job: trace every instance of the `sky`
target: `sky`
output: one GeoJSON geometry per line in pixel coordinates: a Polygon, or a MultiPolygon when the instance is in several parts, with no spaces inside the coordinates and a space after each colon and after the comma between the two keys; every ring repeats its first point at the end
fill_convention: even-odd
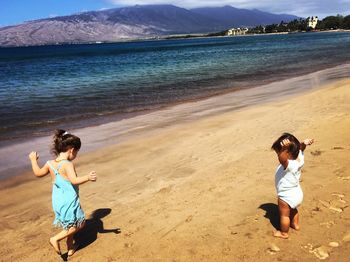
{"type": "Polygon", "coordinates": [[[26,21],[38,19],[72,14],[86,11],[99,10],[118,7],[131,6],[138,4],[172,4],[180,7],[187,8],[210,6],[219,6],[230,5],[237,8],[254,9],[275,13],[293,14],[301,17],[316,16],[323,18],[330,15],[350,15],[350,0],[183,0],[144,0],[60,0],[0,0],[0,27],[22,23],[26,21]]]}

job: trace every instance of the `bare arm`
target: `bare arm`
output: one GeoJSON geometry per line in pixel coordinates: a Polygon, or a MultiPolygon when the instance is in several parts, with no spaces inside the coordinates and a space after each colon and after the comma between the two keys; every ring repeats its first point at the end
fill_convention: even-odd
{"type": "Polygon", "coordinates": [[[80,177],[77,176],[73,163],[69,162],[70,163],[65,164],[65,168],[66,174],[68,178],[73,185],[80,185],[85,183],[89,181],[96,181],[96,175],[95,171],[92,171],[87,175],[80,177]]]}
{"type": "Polygon", "coordinates": [[[32,169],[36,177],[42,177],[47,175],[48,173],[49,175],[49,168],[47,162],[41,169],[39,166],[37,161],[39,158],[39,154],[38,156],[37,152],[34,151],[29,154],[29,158],[31,162],[32,169]]]}
{"type": "Polygon", "coordinates": [[[287,168],[289,163],[288,158],[288,151],[286,150],[284,150],[279,153],[278,154],[278,159],[280,163],[284,168],[285,169],[287,168]]]}
{"type": "Polygon", "coordinates": [[[280,143],[283,149],[279,152],[277,152],[278,158],[280,163],[284,168],[285,169],[287,168],[289,163],[288,159],[289,155],[287,148],[287,147],[290,143],[289,139],[285,139],[280,143]]]}
{"type": "Polygon", "coordinates": [[[314,143],[314,139],[310,139],[308,138],[301,142],[300,147],[300,148],[303,152],[306,148],[306,146],[311,145],[314,143]]]}

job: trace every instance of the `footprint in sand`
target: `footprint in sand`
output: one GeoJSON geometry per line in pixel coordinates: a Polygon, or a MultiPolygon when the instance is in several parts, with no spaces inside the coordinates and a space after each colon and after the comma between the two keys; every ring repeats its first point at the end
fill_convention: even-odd
{"type": "Polygon", "coordinates": [[[324,152],[319,150],[315,150],[310,152],[311,154],[311,155],[315,156],[319,156],[324,152]]]}
{"type": "Polygon", "coordinates": [[[306,245],[301,247],[303,248],[306,249],[310,250],[309,251],[313,249],[313,245],[309,243],[306,245]]]}
{"type": "Polygon", "coordinates": [[[327,208],[331,207],[330,206],[330,203],[326,201],[320,200],[319,199],[319,203],[323,206],[327,208]]]}
{"type": "Polygon", "coordinates": [[[321,245],[321,246],[314,247],[312,244],[309,243],[306,245],[302,247],[306,249],[310,252],[308,253],[310,253],[315,255],[318,259],[323,260],[329,257],[328,248],[324,246],[321,245]]]}
{"type": "Polygon", "coordinates": [[[338,178],[342,180],[350,180],[350,176],[344,176],[345,170],[344,166],[343,168],[341,168],[334,170],[334,173],[337,177],[338,178]]]}
{"type": "Polygon", "coordinates": [[[171,192],[172,188],[172,186],[166,186],[168,187],[164,187],[159,190],[158,193],[165,194],[171,192]]]}
{"type": "Polygon", "coordinates": [[[319,200],[320,204],[326,208],[327,208],[332,211],[340,213],[343,212],[344,208],[345,207],[339,207],[339,205],[337,206],[332,202],[331,204],[331,201],[327,201],[319,200]]]}
{"type": "Polygon", "coordinates": [[[225,247],[224,249],[223,247],[222,254],[225,255],[229,255],[231,250],[231,248],[229,247],[225,247]]]}
{"type": "Polygon", "coordinates": [[[227,226],[227,229],[230,231],[231,235],[235,235],[238,234],[237,229],[237,227],[235,226],[227,226]]]}
{"type": "Polygon", "coordinates": [[[335,222],[333,221],[327,221],[329,222],[324,222],[320,223],[320,226],[327,226],[325,227],[330,228],[335,225],[335,222]]]}
{"type": "Polygon", "coordinates": [[[344,211],[342,210],[344,209],[336,207],[332,206],[330,206],[329,209],[336,212],[340,213],[344,211]]]}
{"type": "Polygon", "coordinates": [[[130,237],[135,233],[133,232],[125,232],[124,235],[126,237],[130,237]]]}
{"type": "Polygon", "coordinates": [[[213,192],[214,189],[215,191],[216,187],[217,186],[213,186],[209,188],[208,191],[213,192]]]}
{"type": "Polygon", "coordinates": [[[131,218],[128,222],[131,224],[134,224],[136,221],[132,219],[131,218]]]}
{"type": "Polygon", "coordinates": [[[345,195],[344,194],[336,193],[332,193],[332,196],[335,196],[341,198],[341,199],[345,197],[345,195]]]}
{"type": "Polygon", "coordinates": [[[152,176],[153,175],[146,175],[145,177],[148,182],[150,182],[154,180],[152,176]]]}
{"type": "Polygon", "coordinates": [[[323,245],[315,247],[311,244],[310,243],[305,246],[303,246],[303,248],[308,249],[310,254],[311,253],[314,254],[318,259],[323,260],[328,258],[333,247],[334,248],[339,247],[339,243],[337,242],[329,242],[328,247],[323,245]]]}
{"type": "Polygon", "coordinates": [[[350,231],[349,231],[344,235],[343,240],[345,242],[350,242],[350,231]]]}
{"type": "Polygon", "coordinates": [[[330,209],[337,212],[343,212],[345,208],[349,207],[348,206],[347,203],[343,198],[346,196],[344,194],[338,193],[332,193],[333,198],[330,202],[330,205],[329,209],[330,209]]]}
{"type": "Polygon", "coordinates": [[[253,234],[249,232],[244,235],[250,239],[253,239],[253,234]]]}
{"type": "Polygon", "coordinates": [[[280,251],[280,249],[276,244],[272,243],[271,243],[269,247],[267,248],[267,252],[272,255],[273,255],[280,251]]]}
{"type": "Polygon", "coordinates": [[[331,149],[333,150],[341,150],[345,149],[342,147],[336,146],[331,149]]]}
{"type": "Polygon", "coordinates": [[[329,257],[329,254],[326,247],[322,246],[321,246],[319,247],[318,247],[310,251],[310,252],[314,254],[318,259],[323,260],[329,257]]]}
{"type": "Polygon", "coordinates": [[[339,202],[343,204],[344,204],[348,203],[346,201],[342,199],[338,199],[338,203],[339,202]]]}
{"type": "Polygon", "coordinates": [[[196,170],[192,168],[186,167],[181,167],[179,168],[178,168],[174,170],[173,171],[171,175],[172,178],[181,178],[188,177],[194,173],[196,172],[196,170]]]}
{"type": "Polygon", "coordinates": [[[124,247],[126,248],[130,248],[133,247],[133,243],[132,242],[130,243],[124,243],[124,247]]]}
{"type": "Polygon", "coordinates": [[[193,217],[191,214],[190,217],[189,215],[185,221],[186,223],[187,221],[187,223],[192,221],[193,217]]]}

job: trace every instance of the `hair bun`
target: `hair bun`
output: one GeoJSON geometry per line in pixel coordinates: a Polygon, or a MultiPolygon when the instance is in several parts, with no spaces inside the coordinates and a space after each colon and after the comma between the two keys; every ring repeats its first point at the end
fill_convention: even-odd
{"type": "Polygon", "coordinates": [[[74,135],[70,134],[66,131],[62,129],[57,129],[54,131],[53,142],[53,143],[51,151],[54,155],[58,155],[61,152],[66,152],[69,148],[73,148],[77,150],[79,150],[81,146],[81,143],[80,138],[74,135]]]}
{"type": "Polygon", "coordinates": [[[64,134],[66,131],[61,129],[56,129],[54,133],[54,140],[58,139],[56,138],[61,138],[64,134]]]}

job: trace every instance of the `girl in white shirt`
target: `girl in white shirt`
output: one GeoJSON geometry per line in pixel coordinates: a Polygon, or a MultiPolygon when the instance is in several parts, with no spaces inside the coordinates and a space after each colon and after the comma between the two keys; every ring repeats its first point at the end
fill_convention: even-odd
{"type": "Polygon", "coordinates": [[[278,197],[278,205],[280,217],[280,230],[274,233],[274,237],[288,238],[289,226],[299,231],[299,214],[297,208],[301,203],[303,199],[303,193],[299,183],[301,174],[301,169],[304,164],[304,151],[307,145],[311,145],[314,141],[313,139],[306,139],[300,143],[296,137],[288,133],[285,133],[273,143],[272,148],[277,154],[280,164],[276,169],[275,184],[278,197]]]}

